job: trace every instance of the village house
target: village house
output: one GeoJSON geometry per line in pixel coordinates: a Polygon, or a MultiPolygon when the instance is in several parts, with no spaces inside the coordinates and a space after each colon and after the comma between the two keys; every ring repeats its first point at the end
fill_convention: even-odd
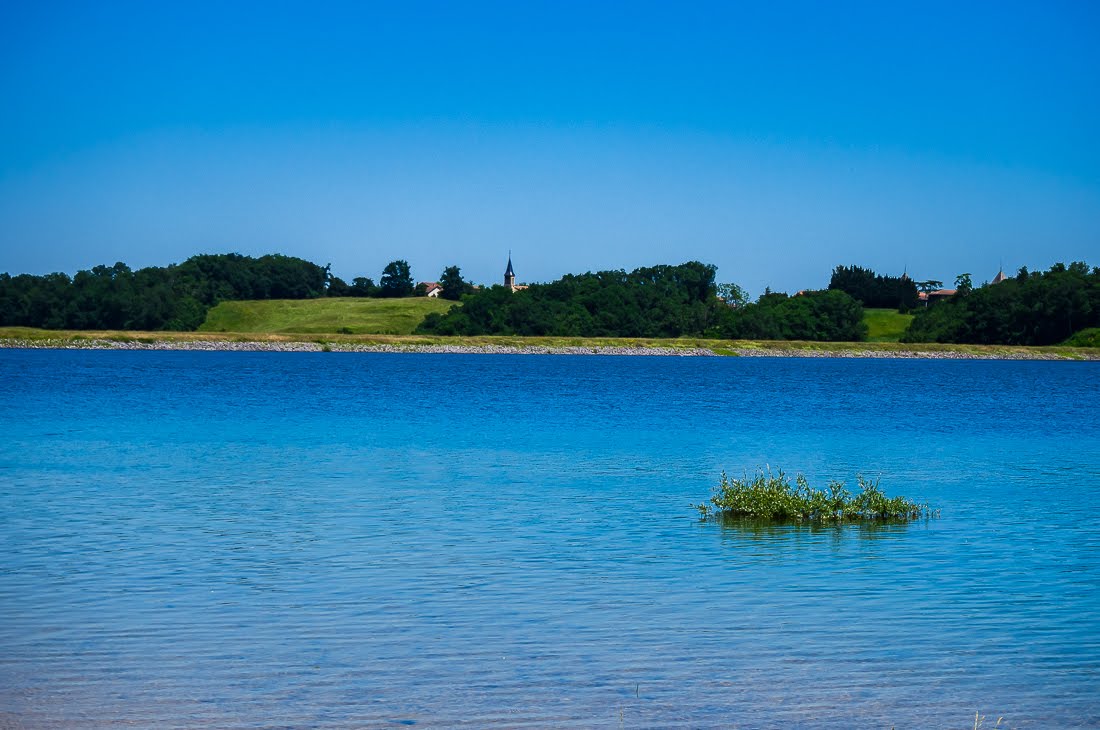
{"type": "MultiPolygon", "coordinates": [[[[953,296],[957,293],[957,289],[941,289],[928,292],[920,292],[917,299],[926,307],[930,304],[947,299],[953,296]]],[[[998,272],[991,282],[990,280],[990,285],[999,284],[1009,279],[1004,273],[1002,268],[998,272]]]]}
{"type": "Polygon", "coordinates": [[[443,289],[441,285],[437,282],[420,282],[419,286],[424,288],[424,296],[433,298],[437,298],[441,296],[443,289]]]}
{"type": "Polygon", "coordinates": [[[947,299],[953,296],[957,293],[957,289],[940,289],[927,292],[920,292],[918,295],[918,301],[927,307],[930,304],[947,299]]]}

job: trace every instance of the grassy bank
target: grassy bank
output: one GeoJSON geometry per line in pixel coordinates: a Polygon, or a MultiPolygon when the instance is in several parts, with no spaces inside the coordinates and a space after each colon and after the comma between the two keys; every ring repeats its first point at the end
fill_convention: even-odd
{"type": "Polygon", "coordinates": [[[398,335],[411,334],[428,313],[444,313],[455,303],[446,300],[424,297],[392,299],[354,298],[329,298],[304,300],[227,301],[219,304],[209,311],[199,331],[224,333],[319,334],[339,333],[346,334],[381,334],[398,335]]]}
{"type": "Polygon", "coordinates": [[[882,309],[870,308],[864,310],[864,322],[868,328],[867,340],[871,342],[898,342],[900,338],[905,332],[913,318],[912,314],[901,314],[893,309],[882,309]]]}
{"type": "MultiPolygon", "coordinates": [[[[235,301],[223,302],[210,310],[200,332],[297,334],[378,334],[401,335],[411,334],[428,313],[446,312],[454,303],[443,300],[418,297],[397,299],[344,298],[301,300],[235,301]]],[[[898,342],[914,317],[890,309],[866,309],[864,316],[869,342],[898,342]]]]}
{"type": "Polygon", "coordinates": [[[1100,348],[1100,328],[1088,328],[1077,333],[1067,340],[1064,344],[1068,346],[1077,347],[1096,348],[1100,348]]]}
{"type": "Polygon", "coordinates": [[[720,340],[697,338],[660,339],[644,338],[586,338],[483,336],[479,337],[451,337],[418,335],[277,333],[215,332],[60,331],[23,328],[0,328],[0,343],[9,346],[95,346],[95,342],[116,343],[147,343],[230,342],[293,343],[298,342],[356,346],[422,346],[445,345],[476,348],[497,346],[522,348],[529,347],[633,348],[708,349],[720,355],[739,356],[862,356],[1006,358],[1032,359],[1046,357],[1080,360],[1100,360],[1100,353],[1096,349],[1061,346],[1042,347],[880,343],[865,342],[831,343],[795,341],[720,340]]]}

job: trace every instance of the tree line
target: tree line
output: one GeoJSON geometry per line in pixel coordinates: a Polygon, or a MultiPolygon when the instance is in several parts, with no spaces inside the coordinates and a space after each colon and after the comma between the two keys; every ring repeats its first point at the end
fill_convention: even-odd
{"type": "MultiPolygon", "coordinates": [[[[904,313],[913,309],[918,305],[919,299],[918,283],[904,275],[900,277],[878,275],[873,270],[855,266],[837,266],[832,273],[828,289],[843,291],[870,308],[892,308],[904,313]]],[[[927,282],[928,285],[941,285],[941,282],[927,282]]]]}
{"type": "Polygon", "coordinates": [[[903,338],[904,342],[929,342],[1018,345],[1048,345],[1062,343],[1083,329],[1100,327],[1100,267],[1089,268],[1085,262],[1056,263],[1047,272],[1030,272],[1023,266],[1015,276],[998,283],[974,288],[967,273],[957,277],[957,295],[918,312],[903,338]]]}
{"type": "MultiPolygon", "coordinates": [[[[840,292],[814,292],[800,298],[767,292],[757,303],[747,302],[744,292],[736,284],[715,284],[716,267],[699,262],[565,276],[548,284],[537,284],[515,293],[502,286],[476,289],[463,278],[459,266],[446,267],[440,277],[441,297],[463,303],[445,315],[430,315],[418,331],[440,334],[499,334],[626,337],[671,337],[686,336],[788,339],[858,339],[862,311],[857,302],[840,292]]],[[[237,254],[202,254],[173,265],[133,270],[123,263],[80,271],[71,277],[61,272],[42,276],[0,274],[0,326],[23,326],[47,329],[106,330],[196,330],[211,307],[228,300],[303,299],[322,297],[406,297],[425,293],[413,280],[409,264],[402,259],[388,263],[377,284],[371,278],[357,277],[349,284],[331,273],[330,267],[278,254],[254,258],[237,254]]]]}
{"type": "MultiPolygon", "coordinates": [[[[41,276],[0,274],[0,326],[21,326],[48,329],[123,330],[196,330],[205,319],[208,310],[223,300],[307,299],[328,296],[392,297],[414,296],[417,292],[408,262],[400,260],[387,264],[377,285],[369,278],[355,278],[350,285],[332,274],[330,266],[322,266],[303,259],[275,254],[255,258],[238,254],[198,254],[179,264],[133,270],[121,261],[111,266],[100,265],[74,274],[54,273],[41,276]]],[[[448,278],[442,295],[457,300],[470,289],[457,267],[448,267],[444,273],[448,278]]]]}
{"type": "MultiPolygon", "coordinates": [[[[446,267],[439,278],[443,297],[462,303],[445,314],[429,314],[417,331],[430,334],[664,338],[687,336],[744,339],[859,341],[866,337],[863,307],[887,307],[917,313],[902,341],[1026,345],[1056,345],[1084,329],[1100,327],[1100,268],[1090,268],[1083,262],[1056,264],[1047,272],[1019,271],[1015,278],[975,288],[968,273],[956,277],[956,295],[933,304],[917,300],[918,290],[941,288],[940,281],[915,282],[906,277],[883,276],[859,266],[836,266],[827,290],[801,292],[793,296],[768,290],[753,302],[736,283],[717,284],[715,266],[694,261],[688,263],[569,275],[515,292],[503,286],[476,288],[463,278],[459,266],[446,267]]],[[[406,297],[425,293],[414,282],[406,260],[389,262],[377,283],[362,276],[348,284],[331,273],[330,267],[278,254],[255,258],[234,254],[202,254],[173,265],[132,270],[122,262],[78,272],[72,277],[59,272],[42,276],[0,274],[0,326],[24,326],[48,329],[197,330],[210,307],[227,300],[333,297],[406,297]]]]}
{"type": "Polygon", "coordinates": [[[565,276],[549,284],[536,284],[515,292],[501,285],[483,289],[464,297],[462,305],[444,314],[430,313],[418,329],[419,333],[445,335],[491,335],[665,338],[687,336],[745,339],[754,338],[780,339],[855,340],[864,338],[861,304],[841,291],[809,292],[795,297],[767,292],[756,303],[745,301],[743,290],[735,285],[715,283],[716,266],[693,261],[682,264],[638,268],[631,272],[614,270],[565,276]]]}
{"type": "Polygon", "coordinates": [[[301,259],[279,255],[268,255],[256,259],[235,254],[193,256],[181,264],[132,270],[124,263],[83,270],[70,277],[62,272],[41,276],[0,274],[0,325],[61,329],[193,330],[204,321],[208,309],[220,301],[237,299],[310,298],[324,294],[328,273],[326,268],[301,259]]]}
{"type": "Polygon", "coordinates": [[[845,291],[866,307],[897,308],[900,312],[913,311],[915,316],[902,338],[902,342],[933,342],[958,344],[1047,345],[1063,343],[1082,330],[1100,327],[1100,268],[1090,268],[1085,262],[1056,263],[1046,272],[1030,272],[1023,266],[1014,278],[975,287],[970,273],[960,273],[955,280],[955,294],[938,301],[919,302],[918,293],[942,289],[943,281],[913,281],[905,277],[880,276],[873,271],[856,266],[837,266],[833,273],[829,289],[845,291]]]}

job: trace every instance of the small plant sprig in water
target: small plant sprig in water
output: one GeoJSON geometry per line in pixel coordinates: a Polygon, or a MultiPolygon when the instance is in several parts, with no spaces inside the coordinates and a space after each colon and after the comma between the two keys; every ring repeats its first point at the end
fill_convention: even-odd
{"type": "Polygon", "coordinates": [[[730,478],[724,473],[709,502],[695,505],[704,520],[711,517],[736,517],[765,520],[834,522],[864,520],[907,520],[933,516],[933,511],[925,504],[915,502],[902,497],[889,497],[880,489],[878,480],[870,481],[858,476],[859,493],[853,495],[841,482],[831,481],[824,490],[811,487],[803,475],[798,474],[793,485],[781,469],[774,473],[769,469],[758,469],[754,477],[730,478]]]}

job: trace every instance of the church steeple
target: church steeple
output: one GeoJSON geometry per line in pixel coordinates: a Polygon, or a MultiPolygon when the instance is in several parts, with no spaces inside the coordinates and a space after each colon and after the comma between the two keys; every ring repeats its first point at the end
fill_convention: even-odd
{"type": "Polygon", "coordinates": [[[504,276],[504,285],[513,290],[515,286],[515,277],[509,251],[507,267],[504,276]]]}

